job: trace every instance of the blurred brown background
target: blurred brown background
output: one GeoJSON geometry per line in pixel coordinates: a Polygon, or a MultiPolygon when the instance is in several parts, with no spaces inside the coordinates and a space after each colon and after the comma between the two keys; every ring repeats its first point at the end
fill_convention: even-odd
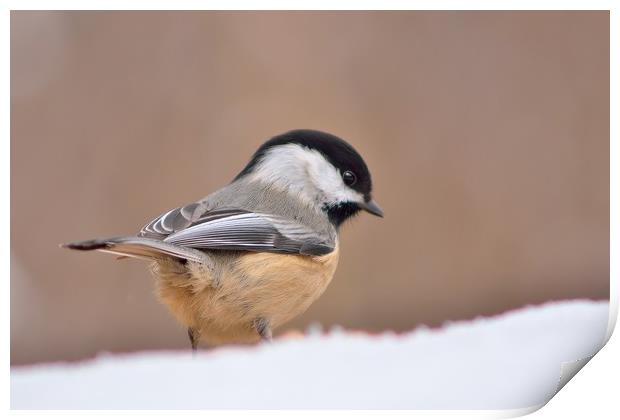
{"type": "Polygon", "coordinates": [[[162,212],[204,196],[231,180],[263,140],[294,127],[326,130],[351,141],[366,159],[374,176],[376,197],[387,214],[383,220],[363,215],[343,229],[341,264],[326,294],[289,327],[305,328],[311,322],[372,330],[406,330],[420,324],[436,326],[447,320],[464,319],[555,299],[609,297],[609,13],[601,12],[15,12],[11,13],[11,363],[18,364],[92,356],[99,351],[189,348],[186,333],[154,298],[152,281],[143,262],[117,261],[109,255],[76,253],[57,248],[60,242],[131,233],[162,212]]]}

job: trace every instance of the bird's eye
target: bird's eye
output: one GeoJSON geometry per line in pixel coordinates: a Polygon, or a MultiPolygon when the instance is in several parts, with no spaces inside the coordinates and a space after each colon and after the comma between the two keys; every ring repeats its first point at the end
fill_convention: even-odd
{"type": "Polygon", "coordinates": [[[351,186],[355,184],[357,180],[357,179],[356,175],[352,172],[347,170],[342,175],[343,180],[346,185],[351,186]]]}

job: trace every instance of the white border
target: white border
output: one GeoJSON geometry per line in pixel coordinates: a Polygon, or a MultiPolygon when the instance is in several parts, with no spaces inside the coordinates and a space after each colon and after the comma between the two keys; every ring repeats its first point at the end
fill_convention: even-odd
{"type": "MultiPolygon", "coordinates": [[[[195,0],[180,0],[174,1],[154,0],[146,1],[96,0],[85,2],[74,0],[54,1],[11,1],[5,2],[1,48],[4,57],[10,57],[10,19],[9,10],[59,10],[68,9],[91,10],[109,9],[126,10],[149,10],[153,9],[200,10],[206,8],[214,10],[277,9],[300,10],[324,9],[329,10],[379,9],[398,10],[569,10],[611,10],[611,133],[610,157],[611,171],[611,296],[613,312],[610,316],[614,323],[618,313],[617,262],[619,257],[617,244],[618,232],[617,214],[620,210],[618,203],[618,135],[617,118],[612,117],[618,115],[618,91],[617,76],[620,72],[618,65],[619,11],[612,0],[568,1],[558,2],[546,0],[498,1],[487,0],[469,1],[450,0],[438,1],[402,1],[384,0],[380,2],[319,0],[299,2],[234,0],[226,2],[206,2],[195,0]]],[[[614,418],[620,412],[617,401],[617,385],[619,369],[620,340],[615,336],[608,344],[547,406],[532,415],[538,418],[580,419],[587,415],[592,418],[614,418]]],[[[457,416],[461,418],[502,418],[527,413],[522,411],[514,412],[486,412],[456,411],[451,412],[349,411],[308,411],[304,412],[270,411],[250,412],[228,411],[218,411],[207,414],[219,418],[258,417],[262,418],[289,417],[314,419],[318,416],[330,418],[374,417],[378,418],[410,416],[440,418],[457,416]]],[[[138,417],[150,418],[154,417],[205,416],[205,412],[181,411],[162,412],[144,411],[120,411],[92,412],[71,411],[25,412],[10,411],[11,416],[27,418],[44,415],[63,419],[88,415],[119,418],[138,417]]],[[[5,344],[2,348],[4,359],[4,379],[1,383],[4,409],[9,407],[10,316],[9,263],[10,223],[8,224],[9,239],[0,243],[0,250],[4,259],[5,281],[3,309],[5,332],[5,344]]],[[[3,148],[3,197],[10,197],[10,133],[10,95],[6,95],[2,105],[3,148]]],[[[9,67],[6,63],[2,68],[7,94],[10,88],[9,67]]],[[[10,206],[2,206],[2,220],[9,221],[10,206]]]]}

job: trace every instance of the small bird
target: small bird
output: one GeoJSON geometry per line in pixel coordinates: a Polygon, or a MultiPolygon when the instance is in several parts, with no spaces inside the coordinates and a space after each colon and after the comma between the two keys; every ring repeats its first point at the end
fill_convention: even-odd
{"type": "Polygon", "coordinates": [[[150,261],[158,296],[180,323],[186,327],[193,351],[201,344],[208,347],[226,344],[241,344],[272,340],[272,330],[305,311],[324,291],[333,277],[339,258],[338,232],[341,225],[362,210],[383,218],[383,212],[372,198],[371,175],[365,162],[352,146],[334,135],[314,130],[294,130],[274,137],[260,146],[244,169],[228,185],[200,200],[164,213],[149,223],[135,236],[100,239],[64,244],[66,248],[85,251],[95,250],[150,261]]]}

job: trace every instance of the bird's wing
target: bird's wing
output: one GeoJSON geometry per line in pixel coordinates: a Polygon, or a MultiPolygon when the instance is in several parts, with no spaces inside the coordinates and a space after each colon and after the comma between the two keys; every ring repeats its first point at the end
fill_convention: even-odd
{"type": "Polygon", "coordinates": [[[280,216],[237,209],[220,209],[206,212],[197,217],[198,208],[191,205],[164,214],[143,228],[141,236],[156,237],[170,244],[198,249],[243,250],[309,255],[324,255],[333,251],[335,246],[334,239],[328,235],[320,233],[296,221],[280,216]]]}

